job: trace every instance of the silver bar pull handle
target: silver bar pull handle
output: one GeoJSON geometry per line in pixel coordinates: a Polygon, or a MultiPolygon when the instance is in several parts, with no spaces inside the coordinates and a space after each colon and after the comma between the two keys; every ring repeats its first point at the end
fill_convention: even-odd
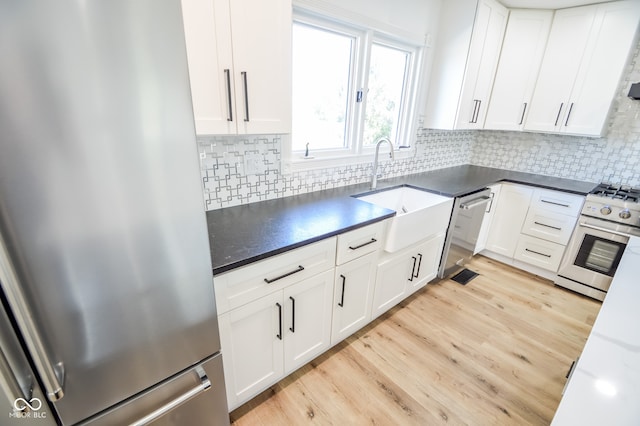
{"type": "Polygon", "coordinates": [[[26,297],[19,283],[17,275],[8,255],[4,241],[0,240],[0,282],[26,344],[28,348],[49,400],[56,401],[64,397],[63,385],[64,371],[62,362],[55,364],[51,361],[28,306],[26,297]]]}
{"type": "Polygon", "coordinates": [[[630,234],[601,227],[585,223],[579,222],[579,226],[599,231],[601,231],[628,238],[633,236],[635,235],[630,234]]]}
{"type": "Polygon", "coordinates": [[[477,198],[465,203],[461,203],[459,207],[462,209],[467,210],[488,203],[491,199],[491,197],[487,196],[483,196],[478,198],[477,198]]]}
{"type": "Polygon", "coordinates": [[[245,122],[249,122],[249,108],[248,101],[249,103],[248,94],[247,73],[246,71],[242,71],[241,74],[243,78],[244,91],[245,103],[245,116],[244,120],[245,122]]]}
{"type": "Polygon", "coordinates": [[[211,383],[206,375],[201,375],[200,379],[200,383],[191,389],[138,420],[130,424],[130,426],[143,426],[148,424],[181,405],[201,393],[206,391],[211,388],[211,383]]]}

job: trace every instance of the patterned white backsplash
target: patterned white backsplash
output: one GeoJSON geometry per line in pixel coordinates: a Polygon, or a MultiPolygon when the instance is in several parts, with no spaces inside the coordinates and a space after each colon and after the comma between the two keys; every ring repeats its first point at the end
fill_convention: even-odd
{"type": "MultiPolygon", "coordinates": [[[[226,136],[198,137],[198,145],[206,208],[210,210],[343,186],[370,181],[374,162],[350,165],[305,171],[298,171],[285,175],[281,174],[281,149],[282,139],[279,135],[242,137],[226,136]],[[258,158],[260,163],[259,172],[255,173],[256,169],[246,170],[250,166],[247,162],[258,158]]],[[[393,177],[469,163],[473,133],[469,131],[439,131],[420,129],[416,136],[414,157],[388,162],[382,162],[379,167],[379,172],[383,178],[393,177]]]]}
{"type": "MultiPolygon", "coordinates": [[[[415,173],[464,164],[486,166],[594,182],[603,180],[640,187],[640,101],[631,100],[627,96],[631,83],[640,82],[640,43],[639,43],[620,83],[617,95],[611,107],[611,117],[604,138],[593,138],[518,132],[484,131],[453,131],[418,129],[415,141],[415,155],[411,158],[381,163],[379,170],[385,178],[415,173]]],[[[309,171],[299,171],[285,175],[281,174],[282,139],[280,136],[231,136],[197,137],[206,208],[210,210],[370,181],[373,158],[371,162],[309,171]],[[255,174],[257,162],[259,173],[255,174]],[[246,167],[255,167],[247,172],[246,167]]]]}

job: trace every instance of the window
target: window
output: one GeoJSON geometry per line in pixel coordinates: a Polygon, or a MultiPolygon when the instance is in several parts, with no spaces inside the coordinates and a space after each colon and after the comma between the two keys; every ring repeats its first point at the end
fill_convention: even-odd
{"type": "Polygon", "coordinates": [[[389,137],[396,147],[410,143],[407,137],[413,122],[416,86],[415,75],[420,61],[421,47],[386,37],[370,29],[363,29],[316,16],[299,13],[294,15],[293,32],[293,60],[292,139],[291,146],[293,159],[303,157],[308,146],[310,154],[317,158],[351,157],[370,153],[377,141],[382,137],[389,137]]]}
{"type": "Polygon", "coordinates": [[[293,141],[293,151],[305,150],[307,142],[315,149],[346,149],[346,139],[348,107],[348,98],[351,90],[352,67],[354,56],[355,37],[353,36],[303,24],[293,23],[293,56],[294,60],[293,83],[293,110],[292,133],[296,135],[293,141]]]}
{"type": "Polygon", "coordinates": [[[363,145],[373,145],[380,137],[391,137],[397,141],[402,101],[405,94],[404,88],[410,59],[410,53],[395,48],[373,43],[371,50],[371,54],[368,79],[367,106],[365,116],[363,139],[363,145]]]}

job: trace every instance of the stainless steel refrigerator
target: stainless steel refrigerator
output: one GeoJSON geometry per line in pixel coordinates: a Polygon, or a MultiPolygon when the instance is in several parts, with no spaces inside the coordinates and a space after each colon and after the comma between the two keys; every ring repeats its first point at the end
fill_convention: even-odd
{"type": "Polygon", "coordinates": [[[228,424],[207,228],[200,180],[180,0],[5,0],[0,3],[0,271],[2,309],[0,317],[3,404],[0,408],[0,424],[24,424],[25,417],[36,423],[147,424],[204,425],[228,424]]]}

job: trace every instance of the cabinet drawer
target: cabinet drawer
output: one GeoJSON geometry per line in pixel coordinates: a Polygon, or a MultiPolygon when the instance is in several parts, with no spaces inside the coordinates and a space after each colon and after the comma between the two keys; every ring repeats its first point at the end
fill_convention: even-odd
{"type": "Polygon", "coordinates": [[[385,227],[387,221],[382,221],[337,236],[337,247],[336,264],[340,265],[359,257],[377,250],[381,247],[385,227]]]}
{"type": "Polygon", "coordinates": [[[566,245],[570,238],[577,219],[577,217],[553,212],[548,210],[534,209],[529,209],[521,233],[559,244],[566,245]]]}
{"type": "Polygon", "coordinates": [[[515,259],[556,273],[565,250],[565,246],[536,238],[526,235],[521,234],[518,240],[514,257],[515,259]]]}
{"type": "Polygon", "coordinates": [[[277,290],[334,267],[336,251],[336,238],[333,237],[278,255],[214,277],[214,284],[217,309],[217,313],[221,314],[277,290]]]}
{"type": "Polygon", "coordinates": [[[577,217],[581,210],[584,200],[583,196],[557,191],[542,189],[534,189],[531,205],[531,208],[538,210],[541,209],[577,217]]]}

